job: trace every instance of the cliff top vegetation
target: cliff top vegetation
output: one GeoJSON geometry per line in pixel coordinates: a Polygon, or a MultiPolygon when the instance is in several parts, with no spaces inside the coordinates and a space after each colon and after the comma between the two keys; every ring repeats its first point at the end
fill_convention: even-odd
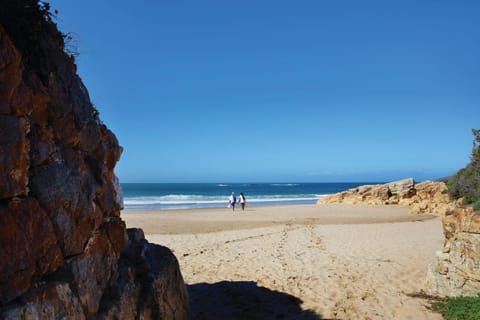
{"type": "Polygon", "coordinates": [[[448,181],[449,193],[452,198],[455,199],[463,198],[464,204],[474,204],[474,210],[480,210],[480,130],[471,129],[474,136],[472,149],[471,162],[464,168],[460,170],[448,181]]]}

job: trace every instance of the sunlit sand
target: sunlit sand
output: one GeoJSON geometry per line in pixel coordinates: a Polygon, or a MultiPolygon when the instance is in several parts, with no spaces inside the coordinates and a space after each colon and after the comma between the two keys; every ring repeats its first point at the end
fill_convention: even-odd
{"type": "Polygon", "coordinates": [[[227,208],[163,211],[122,212],[128,227],[142,227],[149,241],[166,246],[173,250],[178,259],[189,291],[193,316],[198,319],[241,318],[242,313],[246,318],[261,319],[278,318],[327,319],[441,319],[440,315],[426,309],[426,301],[408,295],[418,293],[423,287],[428,264],[435,258],[435,251],[441,247],[443,237],[440,218],[427,215],[408,215],[408,208],[393,206],[356,206],[335,204],[318,206],[310,205],[267,207],[248,207],[244,212],[237,210],[233,212],[227,208]]]}

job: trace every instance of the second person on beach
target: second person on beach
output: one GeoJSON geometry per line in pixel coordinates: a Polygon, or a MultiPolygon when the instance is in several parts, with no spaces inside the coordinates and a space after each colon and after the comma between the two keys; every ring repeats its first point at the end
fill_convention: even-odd
{"type": "Polygon", "coordinates": [[[244,192],[241,192],[239,197],[238,202],[239,203],[241,204],[242,211],[244,211],[246,204],[246,199],[243,193],[244,192]]]}

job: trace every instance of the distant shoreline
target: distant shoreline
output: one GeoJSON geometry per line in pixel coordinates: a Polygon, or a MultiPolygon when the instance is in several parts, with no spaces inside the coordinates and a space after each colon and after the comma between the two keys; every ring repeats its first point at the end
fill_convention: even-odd
{"type": "Polygon", "coordinates": [[[159,210],[205,208],[220,208],[227,207],[230,194],[234,191],[238,195],[241,191],[245,194],[247,202],[253,207],[281,205],[315,204],[320,198],[366,184],[366,182],[358,183],[139,183],[135,184],[123,182],[122,187],[124,195],[124,205],[126,211],[147,210],[159,210]]]}

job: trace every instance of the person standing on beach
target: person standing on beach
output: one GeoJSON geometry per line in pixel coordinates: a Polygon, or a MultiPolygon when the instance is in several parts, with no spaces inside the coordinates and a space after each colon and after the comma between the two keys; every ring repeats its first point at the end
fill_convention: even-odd
{"type": "Polygon", "coordinates": [[[229,199],[229,207],[231,207],[233,212],[235,210],[236,198],[235,194],[236,193],[232,192],[229,199]]]}
{"type": "Polygon", "coordinates": [[[241,192],[239,197],[238,201],[241,205],[242,209],[243,212],[246,204],[246,200],[244,195],[243,192],[241,192]]]}

